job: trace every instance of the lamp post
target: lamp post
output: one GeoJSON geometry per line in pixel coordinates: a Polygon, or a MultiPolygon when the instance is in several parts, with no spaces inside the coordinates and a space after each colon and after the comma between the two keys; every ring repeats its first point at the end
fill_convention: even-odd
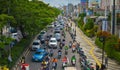
{"type": "Polygon", "coordinates": [[[104,70],[104,51],[105,43],[105,39],[106,37],[105,36],[101,36],[100,38],[99,36],[99,40],[103,43],[102,50],[102,61],[101,70],[104,70]]]}
{"type": "Polygon", "coordinates": [[[113,0],[113,4],[112,9],[113,9],[112,16],[112,33],[114,36],[115,32],[115,0],[113,0]]]}

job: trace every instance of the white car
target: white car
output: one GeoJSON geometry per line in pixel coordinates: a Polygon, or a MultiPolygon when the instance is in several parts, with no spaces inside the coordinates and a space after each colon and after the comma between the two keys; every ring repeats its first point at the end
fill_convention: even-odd
{"type": "Polygon", "coordinates": [[[49,47],[53,48],[57,48],[57,39],[53,37],[51,39],[50,37],[49,43],[49,47]]]}
{"type": "Polygon", "coordinates": [[[35,50],[40,49],[40,40],[34,40],[32,46],[32,50],[35,50]]]}

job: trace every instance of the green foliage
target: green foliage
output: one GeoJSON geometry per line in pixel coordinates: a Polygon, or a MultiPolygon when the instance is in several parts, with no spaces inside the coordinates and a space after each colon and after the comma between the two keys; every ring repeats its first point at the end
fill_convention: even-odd
{"type": "MultiPolygon", "coordinates": [[[[38,1],[33,1],[29,2],[28,0],[12,0],[6,1],[0,0],[1,6],[0,4],[0,8],[1,12],[0,13],[3,13],[8,14],[8,7],[9,9],[9,15],[10,15],[16,19],[14,20],[18,23],[10,23],[11,26],[14,27],[19,27],[23,34],[26,33],[31,34],[35,34],[35,33],[40,31],[37,30],[40,30],[42,26],[43,27],[44,27],[48,24],[52,22],[54,18],[55,18],[59,15],[61,11],[60,11],[56,8],[51,7],[47,4],[42,3],[44,2],[38,1]],[[45,23],[41,25],[40,23],[43,22],[45,23]],[[2,8],[7,7],[4,9],[2,8]]],[[[9,21],[11,22],[11,20],[9,21]]]]}
{"type": "Polygon", "coordinates": [[[89,18],[86,24],[84,24],[84,28],[85,32],[87,30],[93,29],[94,25],[94,24],[93,20],[89,18]]]}
{"type": "Polygon", "coordinates": [[[90,29],[90,30],[85,31],[85,34],[89,37],[94,37],[95,36],[95,32],[94,29],[90,29]]]}
{"type": "Polygon", "coordinates": [[[86,13],[81,13],[83,14],[79,14],[79,19],[76,21],[78,21],[78,25],[82,30],[82,28],[84,24],[83,20],[86,15],[86,13]]]}
{"type": "Polygon", "coordinates": [[[82,13],[78,15],[80,16],[78,17],[80,17],[84,18],[86,15],[86,13],[82,13]]]}
{"type": "MultiPolygon", "coordinates": [[[[112,36],[106,37],[105,45],[104,49],[105,47],[105,51],[107,55],[107,56],[118,61],[119,63],[120,61],[120,51],[116,51],[115,47],[116,49],[115,45],[119,44],[118,43],[118,38],[116,36],[110,35],[112,36]]],[[[103,43],[101,42],[100,41],[98,36],[95,41],[95,44],[100,48],[104,47],[103,46],[103,43]]]]}
{"type": "MultiPolygon", "coordinates": [[[[33,1],[29,2],[28,0],[8,0],[10,1],[4,0],[0,0],[0,25],[0,29],[9,22],[11,27],[19,28],[21,30],[22,34],[26,33],[28,34],[27,38],[28,39],[24,39],[18,43],[15,47],[13,47],[11,52],[12,54],[13,62],[9,64],[10,66],[11,67],[16,61],[22,53],[24,50],[32,40],[31,39],[30,41],[31,37],[28,37],[28,36],[33,36],[40,32],[44,27],[45,29],[45,26],[49,24],[59,15],[61,11],[56,8],[51,7],[47,4],[42,3],[44,2],[38,1],[33,1]],[[18,50],[19,48],[19,52],[18,50]]],[[[4,47],[6,43],[7,45],[9,44],[11,39],[9,38],[5,39],[7,38],[0,38],[4,40],[4,42],[1,42],[0,40],[0,47],[1,47],[0,49],[4,47]]],[[[3,61],[0,61],[0,64],[8,64],[7,56],[8,57],[7,55],[3,61]]],[[[2,60],[1,57],[0,60],[2,60]]]]}
{"type": "Polygon", "coordinates": [[[0,17],[0,29],[4,27],[3,26],[7,25],[8,23],[8,21],[11,21],[9,23],[16,23],[14,17],[13,16],[9,16],[6,14],[1,14],[0,17]]]}

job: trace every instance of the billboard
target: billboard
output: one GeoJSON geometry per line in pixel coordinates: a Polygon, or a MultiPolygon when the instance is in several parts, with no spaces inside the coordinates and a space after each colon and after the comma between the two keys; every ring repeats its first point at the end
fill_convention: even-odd
{"type": "Polygon", "coordinates": [[[81,3],[86,3],[88,1],[86,0],[81,0],[81,3]]]}
{"type": "Polygon", "coordinates": [[[87,1],[88,0],[80,0],[82,5],[85,5],[87,1]]]}

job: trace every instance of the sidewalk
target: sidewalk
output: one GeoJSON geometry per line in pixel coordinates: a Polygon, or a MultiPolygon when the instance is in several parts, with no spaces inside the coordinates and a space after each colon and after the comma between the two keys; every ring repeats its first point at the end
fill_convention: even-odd
{"type": "MultiPolygon", "coordinates": [[[[102,59],[102,51],[99,47],[98,49],[98,45],[97,47],[94,42],[95,42],[94,38],[92,39],[88,37],[87,37],[77,26],[76,31],[77,35],[76,33],[77,37],[76,38],[78,42],[81,42],[81,46],[85,52],[85,53],[90,61],[95,65],[97,62],[100,66],[101,65],[102,59]]],[[[120,70],[120,65],[117,64],[114,60],[108,59],[108,70],[120,70]]],[[[73,26],[75,26],[74,22],[72,22],[73,24],[73,26]]]]}

